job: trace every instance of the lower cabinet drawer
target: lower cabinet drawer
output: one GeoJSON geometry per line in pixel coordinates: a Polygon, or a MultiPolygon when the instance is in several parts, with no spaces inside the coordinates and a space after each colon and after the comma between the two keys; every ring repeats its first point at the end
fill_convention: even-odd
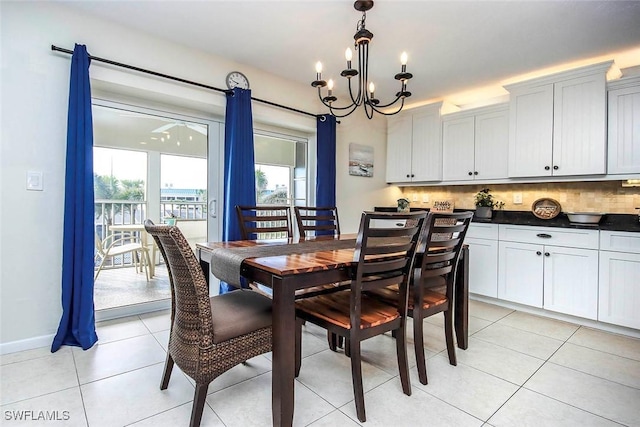
{"type": "Polygon", "coordinates": [[[560,246],[591,249],[598,249],[599,241],[599,230],[573,229],[568,229],[552,227],[540,227],[511,225],[499,224],[499,240],[526,243],[556,246],[560,246]]]}
{"type": "Polygon", "coordinates": [[[600,231],[600,251],[616,251],[640,254],[640,233],[615,231],[600,231]]]}

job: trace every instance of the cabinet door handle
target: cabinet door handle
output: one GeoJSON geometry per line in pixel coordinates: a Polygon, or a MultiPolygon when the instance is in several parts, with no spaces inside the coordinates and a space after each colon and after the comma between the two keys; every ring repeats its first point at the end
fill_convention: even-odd
{"type": "Polygon", "coordinates": [[[408,178],[410,178],[410,175],[408,174],[405,176],[408,178]]]}
{"type": "Polygon", "coordinates": [[[474,175],[478,175],[478,172],[476,171],[474,171],[474,175]]]}
{"type": "Polygon", "coordinates": [[[412,179],[414,177],[416,176],[413,174],[411,174],[412,179]]]}
{"type": "Polygon", "coordinates": [[[549,169],[550,171],[550,167],[549,166],[545,166],[544,169],[548,171],[549,169]]]}
{"type": "Polygon", "coordinates": [[[550,255],[550,253],[549,252],[545,252],[544,256],[545,255],[547,257],[551,256],[550,255]]]}
{"type": "Polygon", "coordinates": [[[544,238],[551,238],[552,236],[552,235],[544,233],[541,233],[537,234],[537,237],[544,238]]]}
{"type": "Polygon", "coordinates": [[[537,251],[536,254],[537,255],[539,256],[543,254],[542,253],[541,251],[537,251]]]}
{"type": "Polygon", "coordinates": [[[473,174],[470,170],[468,173],[469,176],[472,176],[473,174]]]}
{"type": "Polygon", "coordinates": [[[553,167],[554,170],[558,170],[559,168],[559,166],[555,165],[553,167]]]}

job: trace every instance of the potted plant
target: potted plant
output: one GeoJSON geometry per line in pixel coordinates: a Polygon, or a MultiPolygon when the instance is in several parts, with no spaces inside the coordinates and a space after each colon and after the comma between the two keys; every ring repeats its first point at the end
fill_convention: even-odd
{"type": "Polygon", "coordinates": [[[504,206],[504,202],[494,200],[493,196],[488,188],[484,188],[478,192],[475,196],[475,203],[476,207],[475,216],[477,218],[491,219],[492,217],[493,209],[500,209],[504,206]]]}
{"type": "Polygon", "coordinates": [[[408,212],[410,211],[409,206],[410,201],[406,198],[401,198],[397,200],[397,211],[400,212],[408,212]]]}

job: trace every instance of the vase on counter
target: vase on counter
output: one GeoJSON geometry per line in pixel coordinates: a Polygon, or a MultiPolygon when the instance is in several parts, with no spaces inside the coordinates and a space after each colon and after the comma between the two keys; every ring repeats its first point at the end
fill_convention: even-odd
{"type": "Polygon", "coordinates": [[[410,212],[410,208],[409,205],[410,203],[408,199],[404,198],[401,198],[397,200],[397,211],[400,212],[410,212]]]}
{"type": "Polygon", "coordinates": [[[492,207],[484,206],[477,206],[474,214],[475,218],[484,219],[491,219],[492,217],[493,211],[492,207]]]}

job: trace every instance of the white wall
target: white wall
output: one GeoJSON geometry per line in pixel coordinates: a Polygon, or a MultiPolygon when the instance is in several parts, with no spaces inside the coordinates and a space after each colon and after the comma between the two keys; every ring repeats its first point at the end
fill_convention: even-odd
{"type": "Polygon", "coordinates": [[[386,130],[387,122],[385,117],[377,115],[371,120],[366,118],[364,111],[357,111],[347,118],[339,119],[341,123],[337,125],[337,149],[336,158],[337,205],[339,209],[341,232],[346,233],[354,233],[358,231],[360,215],[363,210],[371,210],[376,206],[394,206],[396,200],[403,194],[397,186],[390,186],[385,183],[386,171],[386,130]],[[350,176],[348,172],[349,146],[350,142],[374,147],[374,172],[373,177],[350,176]]]}
{"type": "MultiPolygon", "coordinates": [[[[86,44],[90,54],[220,87],[228,71],[240,68],[250,77],[254,96],[311,112],[319,112],[315,93],[306,85],[295,85],[284,79],[238,64],[83,15],[52,2],[13,2],[1,1],[0,5],[2,70],[1,80],[0,221],[0,354],[49,344],[57,328],[61,313],[60,302],[66,125],[70,56],[50,51],[51,44],[70,49],[77,43],[86,44]],[[44,173],[44,191],[26,191],[26,172],[34,170],[44,173]]],[[[358,213],[377,204],[388,204],[394,199],[384,185],[385,120],[371,121],[361,118],[348,117],[338,127],[338,203],[345,232],[357,230],[358,213]],[[348,142],[366,143],[374,146],[376,167],[374,178],[350,177],[347,172],[348,142]]],[[[189,87],[121,70],[95,62],[90,67],[93,87],[152,98],[154,93],[161,102],[168,101],[201,111],[203,116],[220,117],[226,101],[221,94],[189,87]]],[[[315,119],[254,103],[254,120],[266,126],[277,125],[311,135],[315,132],[315,119]]]]}

